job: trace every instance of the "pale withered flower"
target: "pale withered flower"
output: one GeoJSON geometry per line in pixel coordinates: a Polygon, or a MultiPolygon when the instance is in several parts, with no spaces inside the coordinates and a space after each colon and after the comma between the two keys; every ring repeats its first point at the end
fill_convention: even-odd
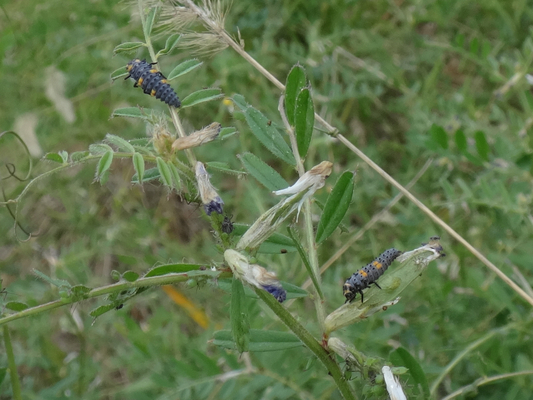
{"type": "Polygon", "coordinates": [[[220,132],[221,128],[221,123],[216,122],[209,125],[198,131],[196,131],[187,136],[176,139],[172,145],[172,150],[177,151],[200,146],[213,140],[217,138],[220,132]]]}
{"type": "Polygon", "coordinates": [[[209,217],[213,211],[217,212],[219,214],[223,214],[223,207],[224,203],[210,182],[209,175],[206,170],[204,164],[198,161],[196,165],[195,172],[196,178],[198,185],[200,196],[206,213],[209,217]]]}
{"type": "Polygon", "coordinates": [[[274,273],[270,273],[264,268],[256,264],[250,264],[247,258],[240,253],[231,249],[227,249],[224,254],[224,257],[227,263],[230,267],[233,273],[235,278],[239,279],[251,285],[268,292],[274,296],[278,302],[282,302],[286,300],[286,292],[277,278],[274,273]]]}

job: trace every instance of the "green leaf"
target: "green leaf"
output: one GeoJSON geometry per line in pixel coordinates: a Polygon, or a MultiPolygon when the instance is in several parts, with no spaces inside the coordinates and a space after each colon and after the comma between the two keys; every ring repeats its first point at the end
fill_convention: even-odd
{"type": "Polygon", "coordinates": [[[224,96],[220,89],[216,88],[210,88],[208,89],[203,89],[192,93],[183,99],[181,103],[181,108],[184,108],[194,106],[194,105],[218,99],[224,96]]]}
{"type": "MultiPolygon", "coordinates": [[[[298,338],[291,333],[285,332],[250,329],[250,338],[249,351],[254,352],[262,352],[284,350],[297,347],[301,347],[302,345],[298,338]]],[[[214,333],[213,344],[226,348],[232,349],[236,349],[235,343],[232,337],[232,332],[229,330],[222,330],[214,333]]]]}
{"type": "Polygon", "coordinates": [[[458,129],[455,133],[455,142],[457,147],[459,151],[463,152],[463,153],[467,151],[467,141],[465,133],[460,129],[458,129]]]}
{"type": "Polygon", "coordinates": [[[275,126],[269,125],[269,119],[266,117],[259,111],[252,107],[248,107],[245,111],[246,120],[252,132],[261,143],[273,154],[290,165],[294,166],[296,162],[288,144],[286,143],[284,138],[275,126]]]}
{"type": "Polygon", "coordinates": [[[229,164],[223,162],[219,162],[214,161],[210,162],[206,162],[206,164],[209,170],[215,170],[224,173],[236,176],[243,177],[247,175],[247,173],[243,171],[239,170],[235,170],[230,168],[229,164]]]}
{"type": "Polygon", "coordinates": [[[297,97],[300,92],[306,85],[306,76],[304,68],[297,63],[291,70],[288,75],[286,83],[285,98],[285,109],[286,115],[290,125],[294,126],[295,122],[294,121],[296,102],[297,97]]]}
{"type": "Polygon", "coordinates": [[[124,139],[118,136],[110,134],[106,134],[105,140],[109,143],[114,145],[120,150],[129,153],[134,153],[135,151],[134,147],[127,141],[124,139]]]}
{"type": "Polygon", "coordinates": [[[170,170],[173,182],[172,185],[177,191],[181,191],[181,179],[179,175],[179,172],[177,168],[172,162],[168,162],[167,164],[170,170]]]}
{"type": "Polygon", "coordinates": [[[98,307],[90,312],[89,315],[90,315],[95,318],[96,318],[105,313],[116,308],[118,306],[114,304],[107,304],[98,307]]]}
{"type": "Polygon", "coordinates": [[[35,269],[32,270],[32,271],[34,275],[35,275],[40,279],[48,283],[61,289],[70,289],[71,287],[70,283],[68,281],[59,279],[54,279],[49,277],[45,274],[35,269]]]}
{"type": "Polygon", "coordinates": [[[5,303],[4,307],[10,310],[18,312],[22,311],[28,308],[29,307],[27,304],[20,302],[12,301],[5,303]]]}
{"type": "Polygon", "coordinates": [[[433,124],[430,129],[429,133],[434,142],[438,143],[443,149],[447,149],[448,147],[448,137],[446,132],[442,127],[435,124],[433,124]]]}
{"type": "Polygon", "coordinates": [[[5,378],[7,371],[7,367],[3,367],[5,368],[0,368],[0,386],[5,378]]]}
{"type": "Polygon", "coordinates": [[[476,148],[479,155],[484,161],[488,161],[489,159],[488,155],[489,155],[490,150],[489,145],[486,139],[485,135],[482,131],[478,131],[476,132],[475,133],[475,138],[476,148]]]}
{"type": "Polygon", "coordinates": [[[145,19],[143,27],[144,33],[146,40],[150,37],[152,30],[157,14],[159,7],[152,7],[149,12],[145,19]]]}
{"type": "Polygon", "coordinates": [[[62,159],[62,160],[64,164],[68,163],[68,152],[64,151],[59,151],[58,153],[62,159]]]}
{"type": "Polygon", "coordinates": [[[309,88],[303,88],[296,98],[294,122],[295,132],[298,150],[301,157],[305,159],[312,137],[314,122],[314,107],[309,88]]]}
{"type": "MultiPolygon", "coordinates": [[[[143,177],[142,182],[146,182],[161,178],[160,177],[160,173],[159,170],[156,166],[155,168],[151,168],[145,171],[143,177]]],[[[132,176],[132,178],[131,182],[134,184],[139,183],[138,173],[137,175],[137,173],[132,176]]]]}
{"type": "MultiPolygon", "coordinates": [[[[275,233],[272,235],[262,243],[258,250],[258,253],[267,254],[282,254],[296,252],[297,250],[296,246],[293,240],[286,236],[279,233],[275,233]]],[[[249,229],[250,225],[234,223],[234,229],[232,233],[237,236],[242,236],[249,229]]]]}
{"type": "MultiPolygon", "coordinates": [[[[131,53],[135,52],[138,48],[145,46],[146,46],[146,44],[142,42],[127,42],[120,44],[114,48],[113,52],[115,56],[116,55],[122,53],[131,53]]],[[[126,69],[122,66],[122,70],[126,69]]]]}
{"type": "Polygon", "coordinates": [[[172,70],[168,76],[168,80],[170,81],[176,78],[186,74],[191,71],[199,67],[203,64],[203,62],[198,60],[199,59],[191,59],[185,61],[181,63],[172,70]]]}
{"type": "Polygon", "coordinates": [[[330,236],[341,222],[348,209],[349,206],[352,199],[354,187],[354,173],[346,170],[337,181],[332,191],[328,197],[317,228],[316,239],[317,244],[320,244],[330,236]]]}
{"type": "Polygon", "coordinates": [[[476,56],[477,56],[479,49],[479,42],[478,38],[474,37],[470,42],[470,53],[476,56]]]}
{"type": "Polygon", "coordinates": [[[113,152],[113,149],[108,145],[104,143],[99,143],[97,144],[93,144],[89,146],[89,151],[91,155],[102,155],[110,151],[113,152]]]}
{"type": "Polygon", "coordinates": [[[280,174],[252,153],[245,153],[238,156],[247,172],[251,174],[256,179],[264,186],[271,191],[279,190],[290,186],[283,178],[280,174]]]}
{"type": "Polygon", "coordinates": [[[157,60],[161,55],[165,55],[171,52],[177,45],[181,37],[181,34],[177,33],[175,33],[168,37],[166,41],[165,47],[157,53],[156,58],[157,60]]]}
{"type": "Polygon", "coordinates": [[[91,288],[83,285],[75,285],[69,290],[71,290],[71,294],[74,299],[80,300],[85,299],[87,298],[87,294],[92,290],[91,288]]]}
{"type": "Polygon", "coordinates": [[[390,354],[390,360],[394,365],[399,367],[403,366],[409,369],[409,373],[415,382],[416,383],[415,387],[419,387],[421,390],[424,398],[429,398],[429,388],[426,376],[422,368],[415,358],[405,349],[403,347],[399,347],[390,354]]]}
{"type": "Polygon", "coordinates": [[[88,151],[79,151],[77,152],[73,152],[70,156],[72,162],[78,162],[86,158],[90,155],[90,152],[88,151]]]}
{"type": "Polygon", "coordinates": [[[113,155],[114,155],[113,151],[109,151],[105,153],[104,153],[100,159],[97,166],[95,180],[101,182],[101,184],[104,184],[107,178],[103,175],[107,172],[111,165],[113,160],[113,155]]]}
{"type": "Polygon", "coordinates": [[[110,118],[118,117],[135,118],[146,120],[151,118],[150,109],[141,109],[137,107],[127,107],[114,110],[110,118]]]}
{"type": "Polygon", "coordinates": [[[128,75],[129,75],[129,73],[124,66],[121,67],[113,71],[110,76],[111,80],[114,81],[120,78],[125,77],[128,75]]]}
{"type": "Polygon", "coordinates": [[[233,101],[235,105],[241,109],[241,111],[245,111],[250,105],[248,104],[243,96],[239,94],[235,94],[234,96],[233,94],[232,101],[233,101]]]}
{"type": "Polygon", "coordinates": [[[132,159],[133,165],[136,172],[137,180],[137,184],[139,181],[143,181],[145,169],[145,165],[143,156],[142,155],[138,153],[134,153],[132,159]]]}
{"type": "Polygon", "coordinates": [[[144,275],[144,277],[160,276],[172,273],[182,273],[190,271],[194,271],[201,270],[201,268],[205,268],[205,265],[199,264],[167,264],[163,265],[157,266],[153,268],[144,275]]]}
{"type": "Polygon", "coordinates": [[[236,345],[237,349],[240,353],[248,351],[250,336],[250,325],[248,311],[242,283],[239,279],[234,278],[232,281],[231,304],[230,309],[230,315],[233,339],[236,345]]]}
{"type": "Polygon", "coordinates": [[[220,130],[219,136],[219,140],[224,140],[238,133],[237,129],[234,127],[225,127],[220,130]]]}
{"type": "Polygon", "coordinates": [[[156,160],[160,175],[160,180],[165,186],[172,187],[172,177],[170,169],[167,164],[161,157],[157,157],[156,160]]]}
{"type": "Polygon", "coordinates": [[[139,274],[133,271],[127,271],[122,274],[122,278],[125,280],[129,282],[134,282],[139,278],[139,274]]]}
{"type": "Polygon", "coordinates": [[[43,157],[47,160],[55,162],[62,164],[64,163],[63,158],[57,153],[48,153],[43,157]]]}

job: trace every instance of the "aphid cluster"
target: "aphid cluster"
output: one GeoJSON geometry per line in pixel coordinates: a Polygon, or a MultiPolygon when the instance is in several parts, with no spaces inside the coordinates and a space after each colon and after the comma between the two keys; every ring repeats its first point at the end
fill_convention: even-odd
{"type": "Polygon", "coordinates": [[[146,60],[134,59],[127,64],[126,69],[129,74],[125,79],[132,78],[136,81],[133,87],[141,87],[145,93],[154,96],[170,106],[178,108],[180,107],[181,103],[177,95],[170,85],[164,75],[151,66],[157,63],[148,63],[146,60]]]}
{"type": "Polygon", "coordinates": [[[380,288],[376,281],[402,252],[394,248],[392,248],[387,250],[374,260],[348,278],[343,286],[343,293],[346,298],[346,303],[351,302],[356,298],[357,293],[361,293],[361,302],[363,302],[363,290],[373,284],[380,288]]]}

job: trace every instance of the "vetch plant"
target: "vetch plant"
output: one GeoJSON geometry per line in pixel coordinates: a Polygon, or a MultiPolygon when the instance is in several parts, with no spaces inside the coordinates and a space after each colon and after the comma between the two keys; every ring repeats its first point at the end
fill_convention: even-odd
{"type": "MultiPolygon", "coordinates": [[[[168,113],[139,106],[113,110],[112,117],[137,119],[145,122],[152,137],[130,140],[110,134],[86,150],[69,154],[63,151],[46,155],[45,159],[60,165],[30,181],[18,196],[3,203],[12,208],[17,229],[20,202],[35,183],[74,166],[96,163],[95,180],[103,185],[109,180],[113,163],[118,159],[131,160],[134,172],[130,182],[140,185],[158,181],[171,192],[196,205],[210,223],[219,256],[210,266],[197,262],[160,264],[141,274],[133,271],[113,272],[114,284],[95,288],[50,277],[36,270],[37,277],[58,289],[59,299],[32,308],[23,302],[6,301],[0,323],[3,327],[14,397],[21,398],[7,324],[12,321],[102,296],[105,302],[89,313],[96,319],[107,312],[115,312],[154,286],[184,283],[196,285],[207,282],[223,288],[225,279],[230,281],[231,302],[228,314],[230,328],[214,332],[212,344],[241,353],[279,351],[293,348],[300,349],[303,358],[311,352],[343,398],[354,399],[363,385],[369,396],[381,396],[386,390],[402,392],[392,374],[403,375],[409,373],[420,386],[424,395],[430,396],[427,382],[416,366],[416,362],[400,350],[394,356],[410,363],[410,368],[389,368],[391,362],[372,357],[332,335],[343,328],[368,318],[401,302],[400,294],[423,272],[430,262],[444,256],[438,237],[432,237],[429,243],[410,251],[405,251],[379,279],[379,287],[369,287],[376,279],[365,281],[368,271],[361,270],[351,284],[360,296],[356,301],[336,305],[331,293],[325,292],[321,279],[318,251],[335,231],[342,228],[342,222],[352,202],[356,173],[342,170],[323,205],[316,201],[316,193],[324,188],[328,178],[339,169],[334,159],[318,159],[310,153],[314,137],[321,128],[359,155],[433,218],[434,214],[350,143],[316,113],[312,87],[302,65],[297,64],[289,72],[284,86],[245,52],[243,42],[234,40],[224,29],[224,10],[219,2],[204,2],[202,6],[186,0],[171,5],[139,1],[138,6],[145,41],[122,43],[115,48],[115,53],[138,56],[112,73],[112,79],[133,78],[137,87],[169,106],[168,113]],[[203,65],[198,59],[191,59],[178,64],[167,74],[162,73],[159,62],[179,47],[212,53],[231,47],[283,91],[279,101],[280,126],[238,93],[226,99],[234,109],[234,116],[246,122],[250,134],[283,166],[295,169],[299,179],[284,177],[259,156],[250,152],[235,155],[242,164],[243,170],[229,168],[215,160],[201,159],[195,151],[204,146],[222,145],[236,133],[236,128],[206,118],[204,128],[187,133],[180,116],[181,110],[191,107],[203,107],[204,103],[223,99],[225,95],[217,88],[203,88],[189,94],[180,93],[179,80],[203,65]],[[232,179],[246,175],[253,177],[247,184],[255,185],[256,181],[271,192],[274,205],[253,218],[249,226],[233,223],[225,208],[230,202],[210,172],[226,173],[232,179]],[[298,253],[301,266],[312,285],[309,292],[299,287],[303,282],[283,282],[272,272],[275,268],[261,260],[266,245],[298,253]],[[254,329],[251,297],[255,297],[289,330],[254,329]],[[162,50],[153,46],[154,29],[158,24],[180,31],[199,20],[206,30],[202,32],[170,33],[162,50]],[[314,303],[314,321],[303,321],[291,312],[289,300],[308,298],[314,303]],[[361,379],[351,382],[348,378],[354,373],[361,379]],[[279,232],[287,228],[288,237],[279,232]],[[304,165],[315,165],[307,171],[304,165]],[[326,310],[338,306],[332,313],[326,310]]],[[[139,95],[139,101],[150,105],[150,97],[139,95]]]]}

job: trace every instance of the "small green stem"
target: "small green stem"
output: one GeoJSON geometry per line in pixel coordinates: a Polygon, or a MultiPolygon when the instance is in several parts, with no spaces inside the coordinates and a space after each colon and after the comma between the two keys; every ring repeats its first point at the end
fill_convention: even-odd
{"type": "Polygon", "coordinates": [[[7,356],[8,360],[9,371],[11,380],[13,395],[14,400],[22,400],[20,380],[19,379],[16,365],[11,341],[9,331],[7,326],[4,326],[3,330],[4,336],[4,342],[7,356]]]}
{"type": "Polygon", "coordinates": [[[255,292],[278,317],[302,342],[309,350],[315,354],[328,370],[335,382],[344,399],[348,400],[355,399],[355,396],[334,359],[310,333],[283,307],[272,295],[261,289],[255,288],[255,292]]]}
{"type": "MultiPolygon", "coordinates": [[[[121,282],[106,286],[94,289],[87,293],[82,299],[78,298],[64,298],[18,312],[6,317],[0,318],[0,325],[6,324],[12,321],[31,316],[37,315],[62,306],[64,305],[76,303],[80,301],[134,288],[159,286],[187,281],[192,273],[188,273],[172,273],[160,276],[140,278],[133,282],[121,282]]],[[[198,271],[194,270],[194,277],[216,278],[230,276],[231,274],[218,271],[198,271]]]]}

